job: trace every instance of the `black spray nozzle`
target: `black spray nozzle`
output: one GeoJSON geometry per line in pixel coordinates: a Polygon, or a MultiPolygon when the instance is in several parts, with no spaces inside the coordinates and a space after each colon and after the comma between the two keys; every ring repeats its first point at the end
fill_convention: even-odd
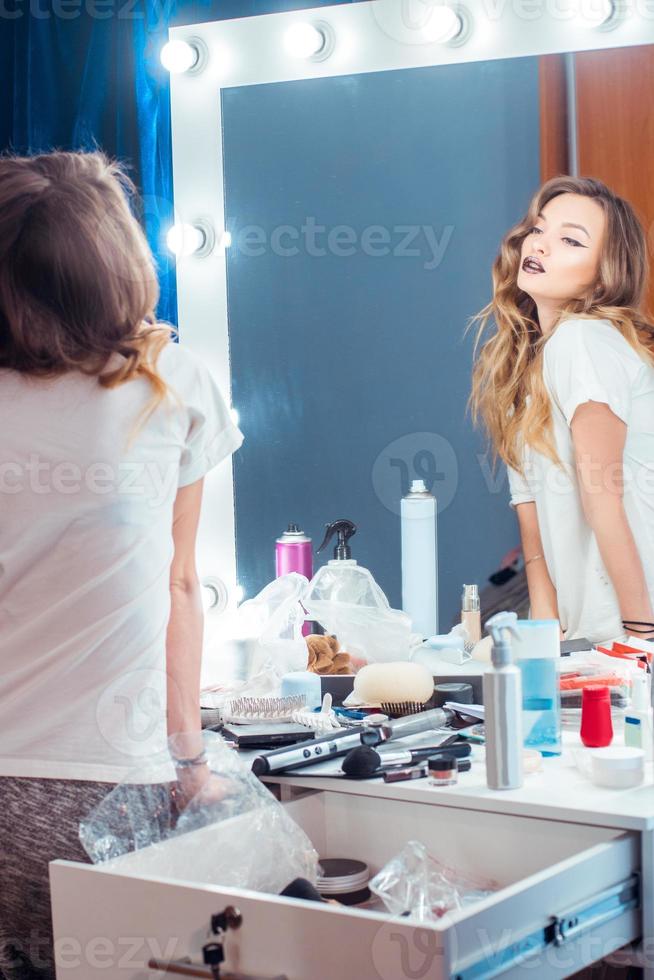
{"type": "Polygon", "coordinates": [[[347,519],[340,519],[326,525],[326,531],[324,539],[317,551],[320,552],[329,542],[335,533],[338,537],[338,542],[334,549],[334,559],[341,560],[347,560],[351,558],[351,550],[348,543],[350,538],[357,532],[357,526],[353,522],[347,519]]]}

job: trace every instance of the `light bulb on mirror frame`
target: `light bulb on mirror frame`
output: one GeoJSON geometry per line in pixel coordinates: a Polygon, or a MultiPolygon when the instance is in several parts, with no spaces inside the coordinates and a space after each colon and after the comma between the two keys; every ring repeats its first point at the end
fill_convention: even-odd
{"type": "Polygon", "coordinates": [[[334,31],[328,23],[323,21],[300,21],[292,25],[286,32],[284,36],[284,46],[286,51],[291,57],[313,61],[322,61],[329,57],[334,49],[335,41],[334,31]]]}
{"type": "Polygon", "coordinates": [[[229,600],[229,595],[228,590],[224,582],[217,576],[208,576],[202,579],[202,604],[205,613],[222,613],[228,608],[229,600]]]}
{"type": "Polygon", "coordinates": [[[168,231],[166,237],[167,248],[179,259],[185,258],[190,256],[203,257],[209,254],[213,249],[215,242],[215,234],[210,223],[202,219],[198,219],[192,223],[186,222],[176,222],[168,231]]]}
{"type": "Polygon", "coordinates": [[[208,51],[204,42],[199,38],[192,38],[188,40],[170,40],[162,48],[160,52],[160,59],[163,67],[172,74],[184,74],[195,75],[202,71],[208,59],[208,51]]]}
{"type": "Polygon", "coordinates": [[[466,42],[471,34],[472,26],[471,16],[466,8],[459,4],[454,7],[439,3],[432,6],[431,14],[428,21],[422,28],[421,33],[427,42],[445,44],[452,46],[458,46],[466,42]]]}
{"type": "Polygon", "coordinates": [[[598,30],[611,30],[618,24],[622,12],[615,0],[577,0],[578,4],[577,18],[584,26],[598,30]]]}

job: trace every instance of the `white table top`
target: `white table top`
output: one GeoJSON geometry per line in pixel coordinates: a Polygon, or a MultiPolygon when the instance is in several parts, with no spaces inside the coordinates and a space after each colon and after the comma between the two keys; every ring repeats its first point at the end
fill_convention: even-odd
{"type": "Polygon", "coordinates": [[[291,773],[265,777],[266,782],[302,788],[409,801],[476,810],[533,817],[629,830],[654,830],[654,765],[646,764],[644,782],[637,789],[617,790],[597,787],[581,774],[575,766],[572,749],[581,745],[578,736],[565,732],[563,756],[543,759],[543,771],[525,776],[523,788],[511,791],[492,791],[487,788],[483,749],[473,761],[471,770],[460,775],[458,785],[449,787],[432,787],[427,778],[386,785],[381,778],[358,780],[302,774],[302,769],[291,773]]]}

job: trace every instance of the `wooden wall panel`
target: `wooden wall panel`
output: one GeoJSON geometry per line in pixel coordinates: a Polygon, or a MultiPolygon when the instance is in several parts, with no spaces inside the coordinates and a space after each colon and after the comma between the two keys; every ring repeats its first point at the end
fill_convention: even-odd
{"type": "MultiPolygon", "coordinates": [[[[579,175],[599,178],[634,206],[648,234],[650,263],[654,257],[654,46],[644,46],[580,53],[575,55],[578,125],[579,175]]],[[[650,275],[649,310],[654,311],[654,275],[650,275]]]]}
{"type": "Polygon", "coordinates": [[[554,176],[569,173],[567,91],[564,55],[543,55],[539,60],[540,118],[540,148],[541,178],[543,182],[554,176]]]}

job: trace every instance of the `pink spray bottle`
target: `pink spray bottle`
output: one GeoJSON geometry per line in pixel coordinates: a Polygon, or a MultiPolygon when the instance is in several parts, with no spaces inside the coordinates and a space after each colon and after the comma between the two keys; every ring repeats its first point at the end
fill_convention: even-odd
{"type": "MultiPolygon", "coordinates": [[[[302,574],[310,581],[313,576],[313,562],[312,541],[295,523],[290,523],[287,529],[276,542],[276,577],[295,572],[302,574]]],[[[312,627],[309,622],[305,622],[302,631],[305,636],[312,632],[312,627]]]]}

